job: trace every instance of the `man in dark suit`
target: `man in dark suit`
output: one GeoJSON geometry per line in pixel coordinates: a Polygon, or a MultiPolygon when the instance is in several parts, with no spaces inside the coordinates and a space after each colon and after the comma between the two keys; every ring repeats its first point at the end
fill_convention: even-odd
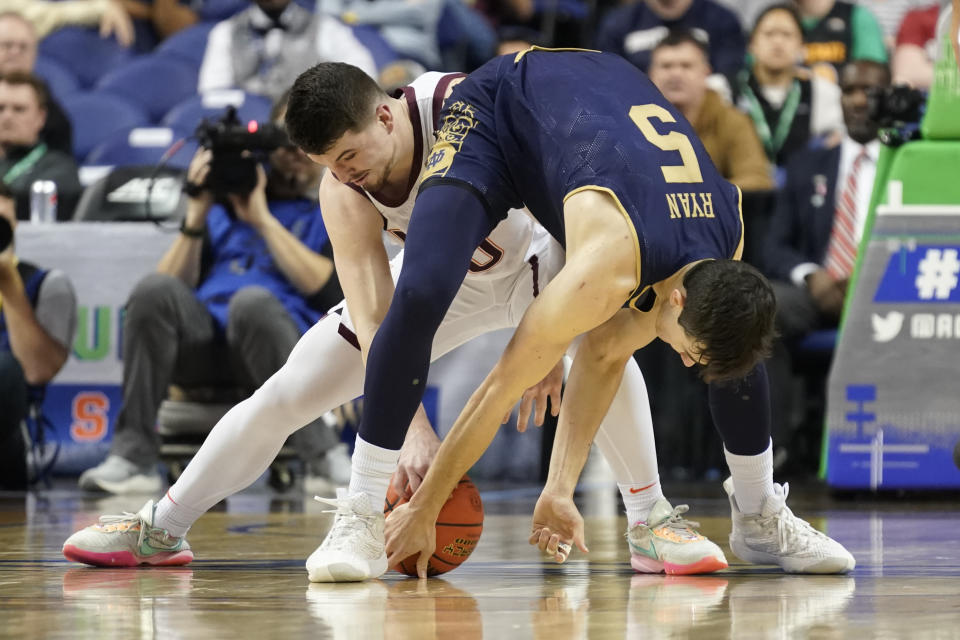
{"type": "Polygon", "coordinates": [[[886,64],[860,60],[847,63],[841,71],[842,110],[847,131],[840,143],[832,147],[797,151],[787,167],[787,181],[777,199],[777,205],[770,223],[764,254],[765,267],[774,287],[778,303],[777,325],[781,338],[769,365],[774,409],[774,433],[781,429],[781,442],[788,442],[791,411],[791,365],[790,348],[812,331],[837,327],[846,291],[866,217],[872,190],[880,144],[877,138],[877,124],[869,119],[867,93],[871,89],[890,85],[890,72],[886,64]]]}

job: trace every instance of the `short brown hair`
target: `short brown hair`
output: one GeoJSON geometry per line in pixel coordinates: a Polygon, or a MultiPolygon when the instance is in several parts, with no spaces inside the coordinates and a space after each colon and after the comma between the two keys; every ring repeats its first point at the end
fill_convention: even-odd
{"type": "Polygon", "coordinates": [[[686,290],[686,301],[678,319],[679,325],[690,334],[702,348],[701,355],[707,361],[701,376],[708,382],[730,380],[744,377],[761,360],[769,356],[775,335],[774,322],[776,311],[776,299],[770,283],[757,269],[743,262],[731,260],[704,260],[693,267],[684,275],[683,284],[686,290]]]}
{"type": "Polygon", "coordinates": [[[679,29],[670,31],[667,35],[655,45],[651,52],[650,56],[651,64],[656,53],[663,48],[674,47],[678,47],[687,44],[694,46],[703,56],[705,62],[710,65],[710,53],[707,44],[695,35],[692,31],[679,29]]]}
{"type": "Polygon", "coordinates": [[[386,95],[376,82],[360,69],[349,64],[326,62],[315,65],[301,74],[296,80],[290,92],[285,117],[286,128],[291,141],[308,154],[324,154],[348,131],[358,131],[368,124],[370,116],[370,105],[377,99],[387,99],[386,95]]]}
{"type": "Polygon", "coordinates": [[[35,75],[27,72],[16,71],[4,74],[0,74],[0,82],[16,86],[28,85],[33,88],[40,108],[46,110],[50,101],[50,96],[49,91],[44,81],[35,75]]]}

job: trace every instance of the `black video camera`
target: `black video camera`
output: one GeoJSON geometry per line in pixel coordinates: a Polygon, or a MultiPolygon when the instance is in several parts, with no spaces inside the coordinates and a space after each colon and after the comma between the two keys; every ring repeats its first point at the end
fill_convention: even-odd
{"type": "Polygon", "coordinates": [[[919,137],[919,124],[925,109],[926,96],[922,91],[903,85],[874,88],[868,91],[867,95],[870,120],[880,126],[880,141],[889,146],[898,146],[909,140],[919,137]]]}
{"type": "Polygon", "coordinates": [[[210,171],[203,186],[209,189],[219,198],[231,194],[246,196],[255,188],[257,181],[257,164],[265,159],[266,155],[278,148],[289,144],[289,139],[283,129],[271,123],[259,123],[252,121],[246,125],[240,122],[235,106],[228,106],[224,117],[212,122],[204,119],[194,132],[201,145],[212,152],[210,171]]]}

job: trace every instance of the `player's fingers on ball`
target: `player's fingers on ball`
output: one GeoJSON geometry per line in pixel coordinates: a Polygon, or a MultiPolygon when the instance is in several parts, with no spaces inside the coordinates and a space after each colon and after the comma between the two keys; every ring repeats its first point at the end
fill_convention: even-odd
{"type": "Polygon", "coordinates": [[[551,414],[555,417],[559,415],[561,403],[561,389],[562,388],[558,387],[550,393],[551,410],[551,414]]]}
{"type": "Polygon", "coordinates": [[[411,496],[415,493],[422,482],[422,477],[415,473],[409,474],[407,487],[409,491],[409,496],[411,496]]]}
{"type": "Polygon", "coordinates": [[[428,562],[429,562],[430,554],[423,553],[421,552],[420,556],[417,562],[417,571],[419,578],[423,579],[427,578],[428,562]]]}

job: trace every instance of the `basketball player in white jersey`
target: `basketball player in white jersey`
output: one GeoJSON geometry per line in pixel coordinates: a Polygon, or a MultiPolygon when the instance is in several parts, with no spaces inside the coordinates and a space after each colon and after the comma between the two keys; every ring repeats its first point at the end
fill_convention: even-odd
{"type": "MultiPolygon", "coordinates": [[[[358,172],[327,172],[320,187],[321,212],[334,249],[338,273],[346,299],[302,337],[285,365],[248,399],[233,407],[216,426],[175,485],[157,502],[150,501],[135,515],[103,517],[100,523],[77,532],[64,543],[63,554],[69,559],[93,565],[120,566],[187,564],[194,556],[184,536],[192,524],[215,503],[253,483],[270,464],[291,432],[362,393],[366,352],[391,300],[404,254],[388,262],[382,231],[403,242],[422,173],[435,139],[441,104],[462,74],[427,73],[391,97],[384,95],[376,113],[379,126],[365,134],[344,160],[345,165],[368,167],[358,172]]],[[[723,552],[680,516],[688,507],[673,507],[663,496],[659,482],[651,418],[645,383],[636,362],[629,360],[622,384],[595,440],[614,471],[626,507],[632,567],[641,572],[702,573],[727,567],[723,552]]],[[[439,330],[432,347],[433,360],[482,333],[517,325],[531,301],[564,264],[564,249],[523,211],[513,210],[477,249],[468,273],[439,330]]],[[[324,501],[338,508],[333,529],[306,563],[311,582],[366,580],[385,573],[382,505],[348,500],[346,490],[339,490],[339,500],[324,501]],[[357,528],[372,528],[381,546],[370,563],[339,551],[356,540],[357,528]]],[[[405,461],[427,451],[430,458],[439,445],[421,405],[406,437],[400,470],[416,488],[423,470],[405,461]]],[[[562,365],[551,374],[558,389],[562,365]]],[[[392,460],[382,470],[388,479],[394,468],[392,460]]],[[[541,394],[537,406],[542,417],[545,394],[541,394]]]]}

